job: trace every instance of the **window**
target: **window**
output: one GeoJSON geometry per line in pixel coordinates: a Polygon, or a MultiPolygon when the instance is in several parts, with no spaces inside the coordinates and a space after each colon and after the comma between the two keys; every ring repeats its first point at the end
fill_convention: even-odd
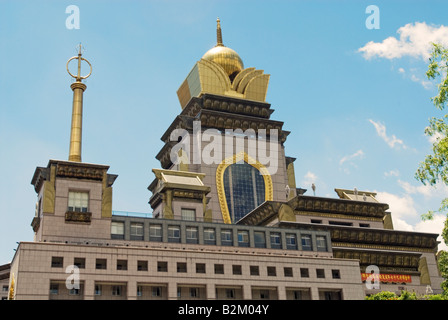
{"type": "Polygon", "coordinates": [[[69,295],[79,295],[80,293],[80,289],[73,288],[69,290],[69,295]]]}
{"type": "Polygon", "coordinates": [[[55,283],[50,283],[50,294],[53,295],[57,295],[59,292],[59,284],[55,283]]]}
{"type": "Polygon", "coordinates": [[[157,271],[160,272],[167,272],[168,270],[167,271],[168,265],[168,263],[163,261],[159,261],[157,264],[157,271]]]}
{"type": "Polygon", "coordinates": [[[341,278],[340,273],[340,271],[336,269],[333,269],[332,272],[332,278],[335,279],[339,279],[341,278]]]}
{"type": "Polygon", "coordinates": [[[137,261],[137,270],[140,271],[148,271],[148,262],[146,261],[139,261],[141,260],[137,261]]]}
{"type": "Polygon", "coordinates": [[[232,271],[233,275],[241,275],[242,273],[242,266],[240,265],[232,265],[232,271]]]}
{"type": "Polygon", "coordinates": [[[113,285],[112,288],[112,296],[121,296],[122,292],[122,286],[118,285],[113,285]]]}
{"type": "Polygon", "coordinates": [[[227,289],[225,290],[226,294],[226,298],[230,299],[234,299],[235,297],[235,289],[227,289]]]}
{"type": "Polygon", "coordinates": [[[267,275],[270,276],[276,276],[276,268],[272,266],[268,266],[267,269],[267,275]]]}
{"type": "Polygon", "coordinates": [[[302,235],[301,239],[302,241],[302,250],[307,251],[312,251],[312,244],[311,235],[302,235]]]}
{"type": "Polygon", "coordinates": [[[294,300],[302,300],[302,291],[300,290],[294,290],[293,293],[294,300]]]}
{"type": "Polygon", "coordinates": [[[311,219],[311,223],[318,224],[322,224],[322,220],[311,219]]]}
{"type": "Polygon", "coordinates": [[[56,268],[62,268],[63,266],[63,257],[52,257],[51,263],[51,267],[56,268]]]}
{"type": "Polygon", "coordinates": [[[181,218],[182,220],[195,221],[196,219],[196,213],[195,209],[188,209],[182,208],[181,211],[181,218]]]}
{"type": "Polygon", "coordinates": [[[215,264],[214,267],[215,274],[224,274],[224,265],[222,264],[215,264]]]}
{"type": "MultiPolygon", "coordinates": [[[[340,290],[337,290],[333,291],[324,291],[323,294],[323,299],[326,300],[342,300],[342,292],[340,290]]],[[[320,294],[321,296],[321,293],[320,294]]]]}
{"type": "Polygon", "coordinates": [[[189,243],[193,243],[197,244],[198,242],[198,228],[196,227],[186,227],[186,242],[189,243]]]}
{"type": "Polygon", "coordinates": [[[117,260],[117,270],[127,270],[127,260],[117,260]]]}
{"type": "Polygon", "coordinates": [[[142,286],[137,286],[137,296],[140,296],[138,297],[142,296],[142,289],[143,291],[142,286]]]}
{"type": "Polygon", "coordinates": [[[300,268],[300,276],[304,278],[308,278],[309,276],[309,269],[307,268],[300,268]]]}
{"type": "Polygon", "coordinates": [[[233,244],[232,230],[221,230],[221,245],[226,246],[232,246],[233,244]]]}
{"type": "Polygon", "coordinates": [[[89,196],[88,192],[77,192],[71,191],[69,192],[68,201],[68,211],[77,212],[88,212],[88,202],[89,196]]]}
{"type": "Polygon", "coordinates": [[[82,269],[86,268],[85,267],[85,258],[74,258],[74,265],[79,268],[82,269]]]}
{"type": "Polygon", "coordinates": [[[291,267],[284,267],[284,276],[287,277],[293,277],[293,271],[291,267]]]}
{"type": "Polygon", "coordinates": [[[224,170],[223,181],[226,201],[232,223],[234,223],[265,201],[265,187],[264,178],[256,168],[245,162],[241,163],[236,163],[229,166],[224,170]]]}
{"type": "Polygon", "coordinates": [[[160,287],[152,287],[152,296],[155,297],[160,297],[162,294],[162,288],[160,287]]]}
{"type": "Polygon", "coordinates": [[[107,269],[107,260],[105,259],[96,259],[96,269],[107,269]]]}
{"type": "Polygon", "coordinates": [[[260,290],[260,299],[269,299],[269,290],[260,290]]]}
{"type": "Polygon", "coordinates": [[[162,241],[162,226],[160,225],[150,225],[149,229],[150,235],[150,241],[158,241],[158,242],[162,241]]]}
{"type": "Polygon", "coordinates": [[[199,292],[198,288],[190,288],[190,297],[194,298],[198,298],[199,296],[199,292]]]}
{"type": "Polygon", "coordinates": [[[326,236],[316,236],[317,251],[320,251],[324,252],[328,251],[327,249],[327,245],[326,236]]]}
{"type": "Polygon", "coordinates": [[[297,242],[296,235],[294,234],[286,234],[286,245],[287,249],[293,250],[297,250],[297,242]]]}
{"type": "Polygon", "coordinates": [[[204,228],[204,244],[216,244],[215,229],[213,228],[204,228]]]}
{"type": "Polygon", "coordinates": [[[101,295],[102,293],[102,286],[97,284],[96,283],[94,290],[94,294],[97,295],[101,295]]]}
{"type": "Polygon", "coordinates": [[[8,286],[7,285],[3,285],[2,290],[3,292],[7,292],[8,290],[8,286]]]}
{"type": "Polygon", "coordinates": [[[143,240],[144,234],[144,230],[143,223],[137,223],[133,222],[135,223],[131,223],[130,227],[131,231],[130,236],[131,236],[131,240],[143,240]]]}
{"type": "Polygon", "coordinates": [[[169,226],[168,229],[168,242],[180,243],[180,228],[177,226],[169,226]]]}
{"type": "Polygon", "coordinates": [[[281,233],[273,232],[271,233],[270,234],[271,248],[276,249],[282,249],[281,233]]]}
{"type": "Polygon", "coordinates": [[[238,230],[238,245],[241,247],[249,247],[249,235],[248,231],[244,231],[240,230],[239,232],[238,230]]]}
{"type": "Polygon", "coordinates": [[[266,248],[266,244],[265,233],[261,231],[255,231],[254,234],[254,239],[255,247],[260,248],[266,248]]]}
{"type": "Polygon", "coordinates": [[[325,270],[323,269],[316,269],[316,274],[317,278],[325,278],[325,270]]]}
{"type": "Polygon", "coordinates": [[[206,265],[203,263],[196,263],[196,273],[204,273],[205,275],[206,271],[206,265]]]}
{"type": "Polygon", "coordinates": [[[120,222],[114,221],[111,224],[111,235],[112,239],[124,239],[124,222],[120,222]]]}
{"type": "Polygon", "coordinates": [[[353,223],[338,221],[329,221],[330,226],[331,225],[346,226],[353,226],[353,223]]]}
{"type": "Polygon", "coordinates": [[[178,262],[177,265],[177,272],[180,273],[186,273],[187,271],[187,264],[183,262],[178,262]]]}
{"type": "Polygon", "coordinates": [[[370,224],[363,223],[359,223],[359,226],[365,228],[369,228],[370,226],[370,224]]]}
{"type": "Polygon", "coordinates": [[[250,266],[250,275],[257,276],[259,276],[259,267],[257,266],[250,266]]]}

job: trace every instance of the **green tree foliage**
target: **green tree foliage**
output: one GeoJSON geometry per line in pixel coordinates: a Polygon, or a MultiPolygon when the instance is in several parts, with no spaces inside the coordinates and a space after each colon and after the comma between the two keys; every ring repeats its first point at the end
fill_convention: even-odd
{"type": "MultiPolygon", "coordinates": [[[[429,184],[433,186],[440,181],[448,186],[448,113],[441,118],[432,117],[429,121],[429,126],[424,130],[427,136],[433,137],[434,141],[433,146],[433,154],[427,155],[424,161],[420,163],[419,168],[414,176],[425,185],[429,184]]],[[[429,61],[429,65],[426,74],[429,79],[435,79],[441,75],[442,80],[438,85],[438,94],[430,99],[436,108],[443,111],[448,103],[448,49],[439,44],[433,44],[433,49],[429,61]]],[[[448,210],[448,198],[444,198],[438,211],[443,212],[448,210]]],[[[432,219],[434,212],[432,210],[423,216],[424,219],[432,219]]],[[[445,231],[444,239],[448,242],[448,238],[445,231]]]]}
{"type": "Polygon", "coordinates": [[[443,291],[443,293],[448,299],[448,252],[444,251],[440,251],[438,255],[438,264],[441,275],[445,280],[442,282],[441,287],[443,291]]]}
{"type": "MultiPolygon", "coordinates": [[[[439,181],[448,186],[448,114],[440,118],[432,117],[429,121],[429,125],[425,130],[425,134],[433,138],[432,154],[426,156],[425,160],[421,162],[415,176],[420,181],[425,185],[435,186],[439,181]]],[[[428,69],[426,73],[428,79],[433,80],[440,77],[441,81],[438,85],[438,94],[430,99],[439,111],[444,111],[448,104],[448,49],[439,44],[433,43],[431,55],[429,62],[428,69]]],[[[448,295],[448,252],[440,252],[438,260],[439,268],[445,280],[442,284],[442,288],[444,291],[444,295],[448,295]]],[[[448,212],[448,197],[442,200],[438,213],[448,212]]],[[[448,221],[446,218],[442,234],[444,240],[448,245],[448,221]]],[[[423,220],[433,219],[434,211],[430,211],[422,216],[423,220]]]]}
{"type": "Polygon", "coordinates": [[[365,300],[448,300],[448,296],[440,294],[434,295],[418,295],[414,292],[405,291],[401,291],[401,294],[397,295],[396,293],[388,291],[382,291],[378,293],[371,295],[365,297],[365,300]]]}
{"type": "Polygon", "coordinates": [[[394,293],[389,291],[382,291],[378,293],[368,296],[365,297],[365,300],[397,300],[398,296],[394,293]]]}

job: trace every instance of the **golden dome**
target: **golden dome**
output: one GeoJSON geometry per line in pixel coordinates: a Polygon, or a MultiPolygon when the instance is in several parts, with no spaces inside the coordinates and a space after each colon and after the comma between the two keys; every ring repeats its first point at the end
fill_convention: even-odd
{"type": "Polygon", "coordinates": [[[240,57],[234,50],[223,45],[222,40],[222,36],[219,17],[217,20],[217,45],[205,53],[202,59],[212,61],[220,65],[225,71],[231,80],[242,70],[244,69],[243,61],[240,57]]]}

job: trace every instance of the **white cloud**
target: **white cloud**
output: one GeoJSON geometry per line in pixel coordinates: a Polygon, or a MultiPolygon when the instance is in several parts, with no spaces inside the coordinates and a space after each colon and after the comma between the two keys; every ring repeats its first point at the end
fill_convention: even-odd
{"type": "MultiPolygon", "coordinates": [[[[444,45],[448,45],[448,26],[439,26],[429,25],[424,22],[408,23],[397,30],[398,37],[389,37],[380,42],[376,42],[370,41],[364,46],[358,49],[365,59],[369,60],[375,57],[389,59],[389,60],[398,59],[406,56],[422,60],[426,63],[429,59],[432,48],[432,43],[440,43],[444,45]]],[[[415,69],[405,74],[405,69],[401,66],[397,71],[412,81],[420,84],[426,89],[430,89],[434,86],[431,81],[428,81],[421,70],[418,74],[415,69]]]]}
{"type": "Polygon", "coordinates": [[[305,175],[303,180],[302,182],[304,186],[309,187],[314,183],[316,183],[317,179],[317,175],[313,173],[310,171],[308,171],[305,175]]]}
{"type": "Polygon", "coordinates": [[[445,197],[448,193],[448,186],[442,183],[437,183],[435,186],[425,185],[422,184],[417,186],[412,185],[408,182],[400,180],[397,180],[398,184],[402,187],[407,194],[413,194],[422,195],[427,198],[445,197]]]}
{"type": "Polygon", "coordinates": [[[380,137],[392,148],[400,148],[400,145],[403,149],[407,149],[407,147],[402,140],[397,138],[395,135],[389,136],[386,133],[386,126],[380,123],[381,122],[376,122],[370,119],[369,118],[369,122],[373,124],[379,137],[380,137]]]}
{"type": "Polygon", "coordinates": [[[413,186],[405,181],[398,180],[399,185],[404,189],[405,193],[401,195],[398,195],[386,192],[377,192],[377,200],[383,203],[387,203],[389,206],[389,211],[391,213],[394,230],[422,232],[439,234],[438,240],[440,242],[438,249],[441,250],[446,250],[448,249],[441,236],[445,221],[448,217],[443,214],[434,214],[434,219],[424,221],[419,218],[420,214],[416,208],[417,207],[414,198],[420,195],[427,197],[433,197],[437,194],[439,196],[448,193],[448,187],[444,186],[439,187],[436,193],[430,190],[434,188],[422,185],[420,186],[413,186]],[[417,221],[412,224],[407,221],[417,221]]]}
{"type": "Polygon", "coordinates": [[[432,146],[435,142],[439,142],[440,140],[445,138],[445,135],[441,134],[443,133],[436,132],[431,136],[427,136],[429,142],[432,146]]]}
{"type": "Polygon", "coordinates": [[[394,230],[407,231],[414,231],[414,227],[408,223],[404,220],[399,218],[395,218],[392,214],[393,226],[394,230]]]}
{"type": "Polygon", "coordinates": [[[356,158],[363,158],[365,154],[364,153],[361,149],[360,149],[353,154],[345,156],[340,160],[339,164],[342,165],[344,162],[352,160],[356,158]]]}
{"type": "Polygon", "coordinates": [[[430,81],[422,79],[418,77],[414,74],[412,74],[410,78],[413,81],[421,84],[425,89],[429,89],[432,88],[432,83],[430,81]]]}
{"type": "Polygon", "coordinates": [[[439,245],[438,250],[448,250],[447,246],[444,242],[442,237],[441,234],[443,230],[445,220],[447,219],[446,215],[439,214],[435,214],[432,220],[421,221],[415,225],[414,231],[420,232],[431,233],[436,233],[440,235],[437,240],[441,242],[439,245]]]}
{"type": "Polygon", "coordinates": [[[399,170],[395,169],[396,170],[391,170],[387,172],[384,172],[384,175],[387,177],[391,177],[393,176],[398,177],[399,175],[399,170]]]}
{"type": "Polygon", "coordinates": [[[389,210],[392,214],[393,224],[394,222],[394,228],[398,229],[396,225],[396,221],[399,224],[408,228],[410,225],[404,222],[403,218],[415,217],[418,215],[413,198],[409,195],[405,194],[406,195],[400,196],[386,192],[377,192],[377,200],[383,203],[387,203],[389,206],[389,210]]]}
{"type": "Polygon", "coordinates": [[[424,22],[408,23],[396,31],[400,38],[389,37],[378,43],[371,41],[361,48],[357,50],[362,53],[365,59],[370,59],[374,57],[377,57],[389,59],[395,59],[407,56],[424,59],[425,61],[429,58],[431,49],[431,42],[440,43],[447,45],[448,43],[448,26],[436,26],[428,25],[424,22]]]}

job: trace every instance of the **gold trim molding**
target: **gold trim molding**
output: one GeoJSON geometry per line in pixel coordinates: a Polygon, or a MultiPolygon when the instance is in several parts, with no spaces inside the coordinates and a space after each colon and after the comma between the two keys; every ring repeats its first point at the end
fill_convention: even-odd
{"type": "Polygon", "coordinates": [[[416,271],[418,270],[419,262],[421,255],[414,253],[397,253],[387,252],[367,251],[341,250],[335,249],[337,250],[333,250],[333,254],[334,258],[349,259],[354,259],[359,260],[362,270],[364,266],[372,264],[380,267],[393,268],[408,268],[411,270],[416,271]]]}
{"type": "Polygon", "coordinates": [[[224,223],[230,224],[231,220],[228,206],[227,201],[225,196],[224,183],[224,173],[227,168],[231,165],[236,163],[242,160],[257,169],[262,175],[264,180],[265,186],[265,201],[273,201],[273,186],[271,177],[266,167],[258,161],[249,156],[248,154],[242,151],[236,154],[231,157],[224,159],[218,166],[216,172],[216,184],[218,195],[219,202],[224,223]]]}
{"type": "Polygon", "coordinates": [[[317,212],[307,211],[295,211],[296,216],[297,215],[302,215],[311,216],[315,217],[315,216],[331,218],[335,218],[340,219],[342,218],[347,219],[358,220],[367,221],[378,222],[382,222],[383,220],[382,218],[368,217],[359,216],[342,214],[328,213],[317,212]]]}
{"type": "Polygon", "coordinates": [[[332,240],[332,247],[343,248],[369,249],[386,250],[400,251],[425,252],[434,252],[434,249],[427,248],[409,247],[394,246],[386,245],[361,244],[344,242],[333,242],[332,240]]]}

